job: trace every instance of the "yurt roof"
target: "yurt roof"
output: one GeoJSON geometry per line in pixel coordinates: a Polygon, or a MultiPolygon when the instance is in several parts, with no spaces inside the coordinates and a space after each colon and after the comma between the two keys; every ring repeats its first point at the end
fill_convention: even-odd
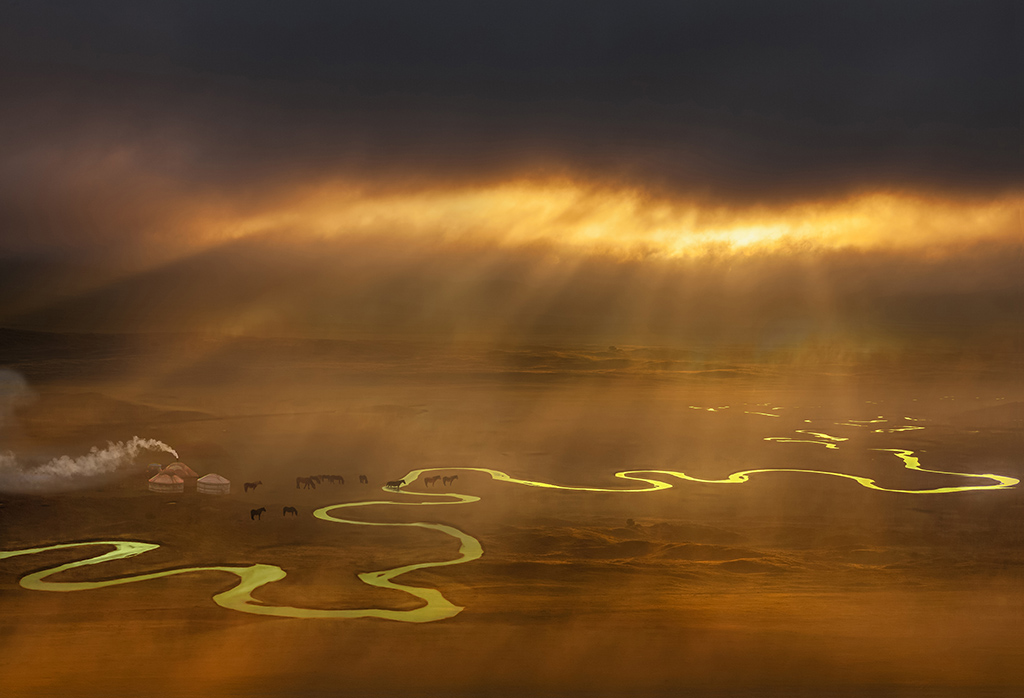
{"type": "Polygon", "coordinates": [[[169,472],[188,477],[196,477],[199,475],[186,464],[180,462],[176,462],[170,464],[163,469],[163,472],[169,472]]]}
{"type": "Polygon", "coordinates": [[[206,484],[230,484],[230,481],[225,478],[224,477],[214,473],[210,473],[198,479],[198,482],[206,484]]]}
{"type": "Polygon", "coordinates": [[[149,482],[160,484],[173,484],[184,483],[183,479],[171,473],[161,472],[149,479],[149,482]]]}

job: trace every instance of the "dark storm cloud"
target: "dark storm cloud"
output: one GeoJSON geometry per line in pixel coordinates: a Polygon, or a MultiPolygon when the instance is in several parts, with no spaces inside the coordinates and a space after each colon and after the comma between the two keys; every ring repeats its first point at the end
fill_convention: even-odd
{"type": "Polygon", "coordinates": [[[197,83],[214,76],[229,76],[273,90],[275,84],[315,83],[328,90],[351,89],[371,93],[443,94],[508,101],[568,99],[613,103],[647,95],[657,102],[682,103],[841,122],[894,118],[914,122],[947,121],[1000,126],[1014,125],[1016,97],[1004,91],[1014,78],[1012,4],[1007,2],[663,2],[520,2],[172,3],[16,3],[9,6],[4,41],[13,72],[51,69],[109,78],[119,74],[197,83]]]}
{"type": "Polygon", "coordinates": [[[405,3],[376,1],[307,3],[11,2],[0,11],[0,83],[7,99],[1,110],[0,220],[6,235],[43,229],[87,236],[91,212],[118,204],[119,220],[94,222],[95,227],[132,229],[152,213],[147,202],[163,196],[165,208],[198,190],[253,195],[259,188],[335,175],[404,186],[499,179],[522,173],[559,173],[738,203],[838,196],[868,187],[994,194],[1018,187],[1018,86],[1013,37],[1013,5],[1008,2],[720,2],[405,3]]]}

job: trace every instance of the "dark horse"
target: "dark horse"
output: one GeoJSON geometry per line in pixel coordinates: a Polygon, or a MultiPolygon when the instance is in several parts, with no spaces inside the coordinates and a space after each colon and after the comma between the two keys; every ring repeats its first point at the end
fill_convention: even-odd
{"type": "Polygon", "coordinates": [[[286,515],[290,513],[297,517],[298,513],[296,507],[285,506],[283,509],[283,515],[286,515]]]}
{"type": "Polygon", "coordinates": [[[299,488],[301,483],[303,489],[316,489],[316,480],[312,477],[300,477],[302,476],[296,478],[296,488],[299,488]]]}
{"type": "Polygon", "coordinates": [[[390,481],[385,484],[385,487],[391,489],[398,489],[405,484],[404,479],[400,480],[390,481]]]}
{"type": "Polygon", "coordinates": [[[450,476],[444,476],[442,480],[443,484],[447,486],[451,484],[458,479],[458,475],[454,475],[450,476]]]}
{"type": "Polygon", "coordinates": [[[248,492],[251,489],[256,489],[259,485],[263,484],[261,480],[254,482],[248,482],[244,483],[244,492],[248,492]]]}
{"type": "Polygon", "coordinates": [[[428,486],[430,485],[434,485],[443,477],[439,475],[435,475],[435,476],[424,478],[424,484],[428,486]]]}
{"type": "Polygon", "coordinates": [[[266,512],[266,507],[262,507],[260,508],[251,510],[251,520],[256,520],[261,518],[262,513],[266,512]]]}
{"type": "Polygon", "coordinates": [[[363,475],[359,475],[359,482],[362,484],[368,484],[368,480],[367,476],[363,475]]]}

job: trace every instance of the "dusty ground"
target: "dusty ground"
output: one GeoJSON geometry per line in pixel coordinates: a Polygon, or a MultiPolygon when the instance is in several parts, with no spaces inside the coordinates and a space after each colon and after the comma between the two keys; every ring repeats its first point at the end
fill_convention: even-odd
{"type": "MultiPolygon", "coordinates": [[[[21,575],[89,555],[84,549],[0,560],[0,691],[11,696],[165,696],[754,695],[1009,696],[1024,688],[1024,653],[1019,638],[1024,612],[1024,505],[1020,490],[904,496],[867,490],[847,481],[815,475],[765,474],[735,487],[680,482],[673,490],[635,495],[548,491],[492,482],[483,475],[462,473],[454,489],[482,497],[480,503],[448,507],[364,509],[357,516],[376,521],[436,521],[458,527],[482,541],[484,558],[466,565],[411,573],[398,581],[437,588],[465,610],[453,619],[423,626],[376,620],[324,621],[261,618],[221,609],[210,598],[235,583],[232,576],[206,572],[74,594],[35,592],[17,586],[21,575]]],[[[3,549],[98,539],[151,540],[162,547],[137,558],[66,573],[61,579],[94,579],[190,565],[270,563],[284,567],[289,577],[256,593],[265,602],[324,608],[412,608],[414,598],[360,584],[355,573],[455,556],[456,542],[436,532],[331,524],[309,515],[319,505],[387,496],[378,486],[416,467],[480,466],[562,484],[615,486],[614,471],[650,467],[718,478],[740,469],[794,467],[857,473],[893,487],[917,488],[964,483],[957,478],[905,471],[897,458],[873,448],[913,448],[927,468],[1024,476],[1018,384],[976,372],[956,379],[779,369],[770,371],[634,353],[632,363],[602,352],[462,353],[406,345],[214,343],[175,351],[102,339],[21,335],[7,337],[2,363],[26,376],[36,399],[20,402],[4,428],[2,447],[36,461],[137,435],[164,440],[200,473],[217,472],[233,480],[234,491],[225,497],[147,493],[142,466],[74,491],[0,495],[3,549]],[[848,438],[836,451],[814,444],[765,442],[767,436],[798,437],[804,427],[848,438]],[[881,416],[901,426],[923,418],[924,430],[886,433],[836,423],[881,416]],[[295,490],[296,474],[342,473],[347,484],[295,490]],[[264,480],[256,492],[241,493],[243,480],[264,480]],[[250,508],[267,506],[263,521],[250,521],[250,508]],[[296,519],[280,516],[285,504],[300,509],[296,519]],[[677,372],[651,366],[675,360],[677,372]]]]}

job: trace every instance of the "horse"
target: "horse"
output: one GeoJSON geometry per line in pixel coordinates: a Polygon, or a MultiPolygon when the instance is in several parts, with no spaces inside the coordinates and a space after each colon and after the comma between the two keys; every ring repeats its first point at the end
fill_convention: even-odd
{"type": "Polygon", "coordinates": [[[316,489],[316,480],[312,477],[296,477],[296,487],[299,488],[300,482],[303,486],[302,489],[316,489]]]}
{"type": "Polygon", "coordinates": [[[444,476],[442,480],[444,485],[447,486],[451,484],[458,479],[458,474],[450,476],[444,476]]]}
{"type": "Polygon", "coordinates": [[[324,476],[330,483],[335,484],[341,483],[343,486],[345,483],[343,476],[337,475],[330,475],[328,476],[324,476]]]}
{"type": "Polygon", "coordinates": [[[360,484],[368,484],[368,480],[367,476],[363,475],[359,475],[359,480],[360,484]]]}
{"type": "Polygon", "coordinates": [[[263,484],[261,480],[254,482],[248,482],[244,483],[244,492],[248,492],[251,489],[256,489],[259,485],[263,484]]]}
{"type": "Polygon", "coordinates": [[[283,509],[283,516],[290,513],[297,517],[298,514],[296,507],[285,506],[283,509]]]}
{"type": "Polygon", "coordinates": [[[262,507],[260,508],[251,510],[250,517],[251,515],[251,520],[261,519],[261,515],[266,511],[266,507],[262,507]]]}
{"type": "Polygon", "coordinates": [[[424,478],[425,485],[435,485],[437,481],[443,476],[437,475],[430,477],[424,478]]]}
{"type": "Polygon", "coordinates": [[[308,478],[308,479],[314,481],[317,485],[321,484],[322,477],[318,475],[313,475],[308,478]]]}
{"type": "Polygon", "coordinates": [[[402,487],[405,483],[404,479],[385,483],[385,488],[392,489],[398,489],[402,487]]]}

